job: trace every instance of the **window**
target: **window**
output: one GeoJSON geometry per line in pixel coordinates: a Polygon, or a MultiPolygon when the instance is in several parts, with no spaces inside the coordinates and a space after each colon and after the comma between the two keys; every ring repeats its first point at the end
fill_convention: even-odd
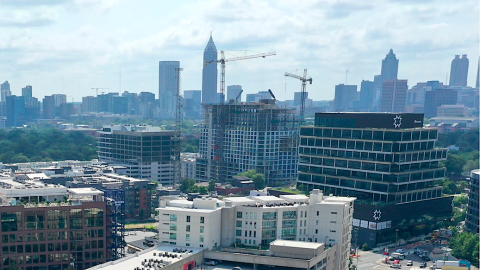
{"type": "Polygon", "coordinates": [[[177,238],[177,234],[175,233],[170,233],[170,240],[176,240],[177,238]]]}
{"type": "Polygon", "coordinates": [[[190,222],[191,217],[190,216],[186,216],[186,222],[190,222]]]}
{"type": "Polygon", "coordinates": [[[177,231],[177,224],[170,224],[170,230],[173,231],[177,231]]]}
{"type": "Polygon", "coordinates": [[[170,221],[175,221],[176,223],[177,219],[177,215],[175,214],[171,214],[170,217],[170,221]]]}
{"type": "Polygon", "coordinates": [[[331,212],[331,214],[337,214],[337,212],[331,212]]]}
{"type": "Polygon", "coordinates": [[[200,223],[203,223],[201,224],[205,223],[205,218],[204,217],[200,217],[200,223]]]}
{"type": "Polygon", "coordinates": [[[319,225],[319,220],[316,220],[316,225],[319,225]]]}
{"type": "Polygon", "coordinates": [[[241,236],[242,235],[242,231],[240,230],[236,230],[236,236],[241,236]]]}
{"type": "Polygon", "coordinates": [[[190,230],[190,225],[187,225],[186,229],[185,227],[185,231],[189,232],[190,230]]]}
{"type": "Polygon", "coordinates": [[[186,241],[190,241],[190,234],[186,234],[186,241]]]}
{"type": "Polygon", "coordinates": [[[240,211],[238,212],[237,213],[237,218],[242,218],[242,212],[240,211]]]}
{"type": "Polygon", "coordinates": [[[200,233],[204,233],[204,226],[200,226],[200,233]]]}
{"type": "Polygon", "coordinates": [[[242,221],[237,220],[236,223],[236,227],[237,227],[241,228],[242,226],[242,221]]]}
{"type": "Polygon", "coordinates": [[[336,230],[330,230],[330,232],[335,233],[336,233],[336,230]]]}
{"type": "Polygon", "coordinates": [[[200,236],[200,242],[203,243],[204,241],[204,236],[200,236]]]}
{"type": "Polygon", "coordinates": [[[319,211],[318,210],[316,214],[317,214],[318,217],[319,215],[319,211]]]}

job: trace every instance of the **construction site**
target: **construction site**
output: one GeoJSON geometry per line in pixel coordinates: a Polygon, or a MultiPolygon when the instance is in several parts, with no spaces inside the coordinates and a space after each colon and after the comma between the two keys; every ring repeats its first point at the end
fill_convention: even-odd
{"type": "Polygon", "coordinates": [[[240,173],[250,170],[255,170],[265,176],[266,185],[273,186],[280,184],[284,184],[295,181],[297,177],[298,147],[298,136],[300,120],[295,110],[278,107],[275,103],[275,99],[262,100],[258,103],[222,104],[204,105],[205,126],[201,134],[199,151],[201,157],[197,159],[196,178],[202,181],[208,181],[212,179],[217,179],[223,182],[240,173]],[[222,129],[223,136],[218,136],[222,129]]]}

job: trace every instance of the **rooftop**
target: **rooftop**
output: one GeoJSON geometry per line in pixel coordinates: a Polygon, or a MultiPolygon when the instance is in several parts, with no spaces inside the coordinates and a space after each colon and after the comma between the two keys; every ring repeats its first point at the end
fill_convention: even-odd
{"type": "Polygon", "coordinates": [[[202,251],[203,250],[187,247],[184,248],[172,246],[160,245],[134,254],[121,259],[95,266],[96,267],[88,268],[91,270],[95,269],[110,270],[132,270],[141,269],[148,270],[161,269],[161,268],[181,260],[202,251]]]}
{"type": "Polygon", "coordinates": [[[270,246],[283,246],[295,248],[310,249],[315,249],[315,250],[325,245],[323,244],[325,243],[317,243],[301,241],[281,240],[276,240],[272,242],[271,241],[270,246]]]}

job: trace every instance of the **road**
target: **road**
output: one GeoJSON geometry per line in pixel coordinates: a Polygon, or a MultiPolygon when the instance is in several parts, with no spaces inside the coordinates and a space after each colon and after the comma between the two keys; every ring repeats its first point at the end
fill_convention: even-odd
{"type": "MultiPolygon", "coordinates": [[[[358,270],[368,270],[373,269],[378,270],[382,270],[393,269],[389,267],[393,262],[389,261],[389,265],[384,264],[385,256],[381,253],[374,253],[370,251],[365,252],[363,251],[359,251],[358,264],[356,258],[353,259],[354,264],[356,264],[358,270]]],[[[401,261],[402,269],[409,269],[413,267],[419,267],[420,263],[425,262],[421,258],[414,254],[409,254],[411,255],[406,255],[406,259],[401,261]],[[408,260],[413,260],[413,266],[406,266],[408,260]]],[[[432,262],[427,262],[427,269],[429,269],[428,267],[434,263],[432,262]]]]}

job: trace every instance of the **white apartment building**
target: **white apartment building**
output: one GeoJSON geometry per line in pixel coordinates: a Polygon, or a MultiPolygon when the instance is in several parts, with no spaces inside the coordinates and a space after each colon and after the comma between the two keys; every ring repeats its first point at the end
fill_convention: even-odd
{"type": "Polygon", "coordinates": [[[182,153],[180,154],[181,162],[181,178],[184,179],[195,179],[196,163],[196,159],[200,156],[199,153],[182,153]]]}
{"type": "Polygon", "coordinates": [[[217,247],[235,246],[268,247],[270,243],[276,240],[289,240],[324,243],[326,247],[336,246],[337,250],[335,269],[347,269],[349,255],[353,215],[353,202],[357,198],[325,196],[318,190],[313,190],[310,197],[303,195],[261,196],[239,197],[231,197],[220,200],[213,198],[201,198],[191,201],[175,198],[162,198],[158,212],[160,242],[181,246],[213,249],[217,247]]]}

